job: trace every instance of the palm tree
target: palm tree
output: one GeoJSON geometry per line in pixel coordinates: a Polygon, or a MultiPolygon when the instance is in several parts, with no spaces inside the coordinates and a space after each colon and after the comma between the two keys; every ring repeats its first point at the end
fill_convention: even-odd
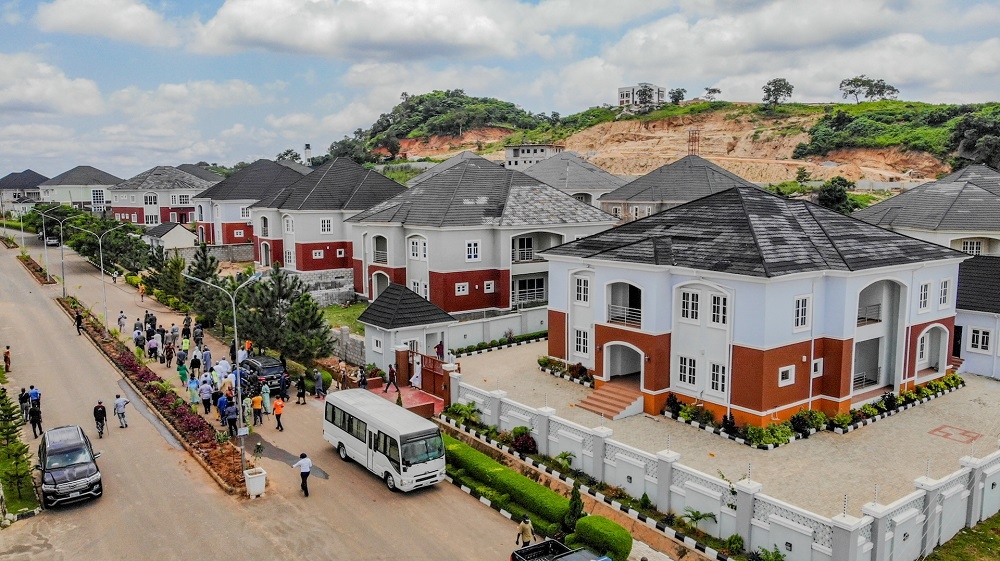
{"type": "Polygon", "coordinates": [[[686,507],[683,514],[679,517],[689,523],[698,534],[703,534],[703,531],[699,527],[700,522],[704,520],[712,520],[713,522],[717,522],[717,518],[714,513],[708,512],[703,513],[690,507],[686,507]]]}

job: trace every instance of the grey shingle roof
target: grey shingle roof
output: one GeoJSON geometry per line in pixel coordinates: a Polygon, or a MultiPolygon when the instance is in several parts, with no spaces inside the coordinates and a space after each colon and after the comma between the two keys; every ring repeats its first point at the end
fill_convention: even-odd
{"type": "Polygon", "coordinates": [[[439,163],[407,181],[407,186],[413,186],[422,182],[425,180],[451,168],[465,160],[479,160],[503,167],[479,156],[470,151],[464,151],[440,163],[439,163]]]}
{"type": "Polygon", "coordinates": [[[272,195],[303,177],[301,172],[266,159],[260,159],[200,193],[195,198],[205,198],[215,200],[251,200],[258,201],[272,195]]]}
{"type": "Polygon", "coordinates": [[[626,201],[640,203],[645,202],[681,204],[690,201],[737,186],[754,186],[754,184],[696,155],[688,155],[672,163],[660,167],[611,192],[601,196],[599,201],[626,201]]]}
{"type": "Polygon", "coordinates": [[[891,228],[904,227],[929,230],[984,231],[1000,231],[1000,172],[983,165],[973,165],[951,174],[939,180],[920,185],[884,201],[855,212],[854,216],[869,223],[891,228]]]}
{"type": "Polygon", "coordinates": [[[300,163],[293,160],[278,160],[274,163],[290,168],[304,175],[312,172],[313,168],[300,163]]]}
{"type": "Polygon", "coordinates": [[[181,224],[168,221],[147,229],[144,234],[151,237],[160,238],[176,227],[184,227],[181,224]]]}
{"type": "Polygon", "coordinates": [[[171,166],[157,166],[109,188],[111,190],[160,190],[183,189],[205,189],[211,186],[211,182],[205,180],[171,166]]]}
{"type": "Polygon", "coordinates": [[[457,320],[446,312],[429,301],[421,297],[402,285],[392,283],[364,310],[357,320],[364,324],[379,327],[386,330],[390,330],[414,326],[456,322],[457,320]]]}
{"type": "Polygon", "coordinates": [[[957,309],[1000,314],[1000,293],[997,289],[1000,281],[1000,257],[990,256],[977,256],[960,263],[957,296],[957,309]]]}
{"type": "Polygon", "coordinates": [[[48,179],[48,178],[30,169],[20,172],[13,172],[0,179],[0,190],[7,190],[30,189],[36,187],[48,179]]]}
{"type": "Polygon", "coordinates": [[[518,171],[509,170],[480,158],[466,159],[395,196],[351,218],[350,222],[389,223],[428,226],[491,226],[548,225],[616,222],[615,218],[562,192],[518,171]]]}
{"type": "Polygon", "coordinates": [[[122,182],[122,179],[96,168],[89,166],[77,166],[42,183],[43,186],[66,185],[115,185],[122,182]]]}
{"type": "Polygon", "coordinates": [[[761,277],[772,277],[801,272],[827,270],[855,271],[887,266],[962,257],[962,253],[873,226],[804,201],[787,200],[754,187],[735,187],[621,226],[547,250],[543,254],[570,256],[624,262],[672,265],[761,277]]]}
{"type": "Polygon", "coordinates": [[[573,152],[561,152],[551,157],[540,161],[524,169],[523,173],[539,180],[549,185],[567,192],[578,190],[614,190],[624,185],[626,181],[582,159],[573,152]]]}
{"type": "Polygon", "coordinates": [[[326,162],[315,170],[271,196],[265,198],[252,206],[259,208],[270,208],[300,210],[365,210],[398,194],[405,190],[404,186],[372,170],[366,169],[348,158],[340,157],[326,162]]]}
{"type": "Polygon", "coordinates": [[[213,184],[221,181],[224,177],[200,166],[196,164],[183,164],[176,166],[176,168],[196,176],[202,179],[212,182],[213,184]]]}

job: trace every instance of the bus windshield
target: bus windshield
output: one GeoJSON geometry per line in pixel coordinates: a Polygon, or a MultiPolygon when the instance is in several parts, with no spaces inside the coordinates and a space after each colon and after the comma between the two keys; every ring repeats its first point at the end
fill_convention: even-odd
{"type": "Polygon", "coordinates": [[[413,465],[426,462],[440,458],[444,455],[444,447],[442,438],[439,433],[425,437],[404,442],[402,446],[402,450],[403,460],[405,465],[413,465]]]}

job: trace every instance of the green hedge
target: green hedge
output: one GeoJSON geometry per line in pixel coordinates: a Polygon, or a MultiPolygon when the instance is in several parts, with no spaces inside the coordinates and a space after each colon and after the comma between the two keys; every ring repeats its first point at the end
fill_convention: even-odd
{"type": "Polygon", "coordinates": [[[566,543],[572,547],[584,546],[598,553],[606,555],[615,561],[626,561],[632,548],[632,537],[624,527],[602,516],[592,515],[580,519],[577,523],[575,532],[567,536],[566,543]]]}
{"type": "Polygon", "coordinates": [[[559,526],[569,509],[569,500],[555,492],[504,466],[478,451],[450,437],[444,436],[448,461],[454,468],[453,476],[458,481],[492,500],[498,498],[498,505],[517,517],[527,514],[535,514],[532,518],[535,529],[546,535],[551,535],[559,526]]]}

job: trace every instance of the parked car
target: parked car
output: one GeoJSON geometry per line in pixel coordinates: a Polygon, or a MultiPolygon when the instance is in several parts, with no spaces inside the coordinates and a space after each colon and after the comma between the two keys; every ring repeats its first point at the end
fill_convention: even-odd
{"type": "Polygon", "coordinates": [[[98,497],[103,494],[103,486],[102,477],[96,461],[102,454],[94,452],[90,441],[79,426],[73,425],[50,429],[43,434],[38,450],[39,464],[34,468],[41,472],[42,486],[42,503],[45,508],[98,497]]]}
{"type": "Polygon", "coordinates": [[[50,236],[45,239],[45,244],[48,246],[56,246],[56,247],[60,245],[59,238],[54,236],[50,236]]]}
{"type": "Polygon", "coordinates": [[[611,561],[608,557],[596,555],[585,548],[573,549],[556,540],[547,540],[515,550],[511,555],[510,561],[611,561]]]}
{"type": "Polygon", "coordinates": [[[239,365],[248,370],[261,384],[267,383],[272,390],[278,388],[281,374],[285,371],[280,361],[270,356],[254,356],[246,359],[239,365]]]}

